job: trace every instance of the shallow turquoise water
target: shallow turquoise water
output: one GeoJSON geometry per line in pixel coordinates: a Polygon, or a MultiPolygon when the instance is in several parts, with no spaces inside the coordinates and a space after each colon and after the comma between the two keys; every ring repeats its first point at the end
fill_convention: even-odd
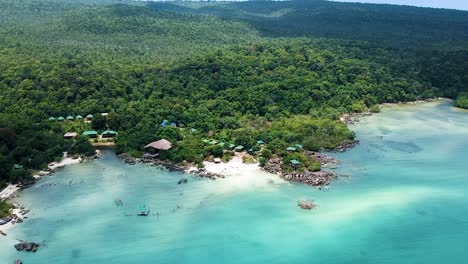
{"type": "Polygon", "coordinates": [[[321,191],[305,186],[286,183],[266,174],[248,175],[249,180],[235,176],[222,180],[213,181],[190,178],[187,185],[178,185],[177,181],[185,175],[148,166],[123,164],[110,152],[98,161],[68,167],[45,179],[21,194],[20,202],[33,209],[28,220],[9,232],[8,237],[0,237],[0,263],[11,263],[15,257],[23,259],[26,264],[45,263],[67,264],[104,263],[122,264],[133,263],[367,263],[465,263],[468,258],[468,202],[468,113],[455,110],[447,102],[387,108],[380,114],[365,118],[352,128],[362,143],[351,151],[335,155],[343,161],[340,172],[352,176],[333,183],[330,189],[321,191]],[[13,250],[14,238],[40,242],[45,245],[36,254],[18,253],[13,250]],[[297,208],[297,199],[315,199],[319,206],[315,211],[304,211],[297,208]],[[146,218],[133,216],[142,203],[152,210],[152,216],[146,218]],[[124,207],[116,207],[114,201],[117,197],[124,201],[124,207]]]}

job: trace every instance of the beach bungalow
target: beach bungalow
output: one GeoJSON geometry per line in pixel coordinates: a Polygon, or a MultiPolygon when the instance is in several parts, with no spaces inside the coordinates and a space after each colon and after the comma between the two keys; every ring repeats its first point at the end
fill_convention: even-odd
{"type": "MultiPolygon", "coordinates": [[[[144,148],[150,155],[153,154],[153,156],[157,156],[158,155],[160,151],[165,151],[169,150],[173,147],[171,142],[165,139],[160,139],[162,140],[155,141],[145,146],[144,148]]],[[[144,155],[148,156],[147,154],[144,155]]]]}
{"type": "Polygon", "coordinates": [[[300,144],[295,144],[294,146],[298,149],[302,149],[304,147],[300,144]]]}
{"type": "Polygon", "coordinates": [[[106,117],[108,116],[108,113],[101,113],[101,116],[106,117]]]}
{"type": "Polygon", "coordinates": [[[239,146],[235,147],[235,151],[237,152],[241,152],[244,148],[245,147],[241,145],[237,145],[239,146]]]}
{"type": "Polygon", "coordinates": [[[265,142],[261,140],[258,140],[257,143],[258,145],[262,145],[266,143],[265,142]]]}
{"type": "Polygon", "coordinates": [[[247,152],[250,154],[253,154],[254,152],[253,148],[250,148],[250,150],[249,148],[247,152]]]}
{"type": "Polygon", "coordinates": [[[93,119],[93,115],[92,114],[88,114],[86,117],[87,120],[92,120],[93,119]]]}
{"type": "Polygon", "coordinates": [[[229,144],[228,147],[230,149],[232,149],[236,146],[233,144],[229,144]]]}
{"type": "Polygon", "coordinates": [[[64,121],[65,119],[65,118],[61,116],[56,119],[59,121],[64,121]]]}
{"type": "Polygon", "coordinates": [[[89,138],[96,138],[98,137],[98,133],[96,131],[92,130],[91,131],[87,131],[83,132],[83,135],[88,137],[89,138]]]}
{"type": "Polygon", "coordinates": [[[290,161],[291,165],[294,169],[296,169],[300,166],[301,162],[295,159],[294,159],[290,161]]]}
{"type": "Polygon", "coordinates": [[[83,118],[83,116],[81,115],[77,115],[75,119],[78,120],[84,119],[83,118]]]}
{"type": "Polygon", "coordinates": [[[72,139],[76,137],[77,135],[77,133],[75,132],[67,132],[69,133],[65,133],[64,136],[65,139],[72,139]]]}
{"type": "Polygon", "coordinates": [[[69,116],[68,115],[66,119],[69,121],[73,121],[74,119],[74,117],[70,115],[69,116]]]}
{"type": "Polygon", "coordinates": [[[101,134],[102,139],[103,138],[112,138],[116,136],[117,134],[117,132],[112,130],[107,130],[105,131],[101,134]]]}
{"type": "Polygon", "coordinates": [[[54,117],[51,117],[50,116],[49,121],[55,121],[58,120],[54,117]]]}
{"type": "Polygon", "coordinates": [[[298,148],[292,147],[288,147],[286,150],[290,152],[295,152],[297,149],[298,148]]]}

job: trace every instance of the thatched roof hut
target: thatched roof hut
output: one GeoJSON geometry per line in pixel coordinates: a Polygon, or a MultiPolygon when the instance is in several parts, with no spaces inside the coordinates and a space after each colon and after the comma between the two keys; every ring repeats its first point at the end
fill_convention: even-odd
{"type": "Polygon", "coordinates": [[[172,148],[172,143],[169,141],[165,139],[161,139],[161,140],[156,141],[148,144],[148,145],[145,146],[145,150],[147,148],[151,148],[159,150],[168,150],[172,148]]]}

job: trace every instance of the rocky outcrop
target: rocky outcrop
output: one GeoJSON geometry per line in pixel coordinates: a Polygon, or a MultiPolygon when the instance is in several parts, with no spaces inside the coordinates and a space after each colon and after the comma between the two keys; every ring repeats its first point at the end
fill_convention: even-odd
{"type": "Polygon", "coordinates": [[[316,208],[317,205],[313,202],[315,201],[307,200],[300,200],[299,202],[298,200],[298,205],[301,209],[308,210],[312,210],[312,209],[316,208]]]}
{"type": "Polygon", "coordinates": [[[217,178],[224,178],[224,175],[220,174],[218,174],[210,172],[203,168],[199,168],[199,169],[195,171],[191,171],[192,174],[195,174],[200,177],[205,178],[211,179],[214,180],[217,178]]]}
{"type": "MultiPolygon", "coordinates": [[[[181,171],[181,172],[190,170],[188,166],[184,166],[171,163],[170,161],[166,161],[160,160],[156,158],[134,158],[125,153],[118,156],[124,161],[122,162],[132,165],[137,164],[135,163],[148,164],[154,166],[161,166],[166,168],[172,171],[181,171]]],[[[215,179],[218,178],[224,178],[224,176],[220,174],[212,173],[207,171],[203,168],[197,169],[189,172],[203,178],[215,179]]],[[[186,183],[185,181],[180,183],[186,183]]]]}
{"type": "Polygon", "coordinates": [[[339,152],[344,152],[349,149],[353,148],[359,144],[359,140],[354,140],[352,141],[346,142],[338,146],[334,149],[334,151],[339,152]]]}
{"type": "Polygon", "coordinates": [[[20,259],[16,260],[15,259],[14,264],[23,264],[22,260],[18,260],[20,259]]]}
{"type": "MultiPolygon", "coordinates": [[[[265,171],[279,175],[282,178],[288,181],[301,183],[306,184],[312,186],[319,187],[328,185],[334,180],[338,178],[335,173],[327,171],[301,171],[283,172],[282,165],[282,159],[279,157],[274,157],[267,162],[263,167],[265,171]]],[[[338,164],[340,162],[333,158],[319,153],[313,152],[306,152],[306,155],[311,158],[316,159],[320,161],[322,165],[334,164],[338,164]]]]}
{"type": "Polygon", "coordinates": [[[282,177],[283,178],[288,181],[298,182],[301,183],[316,187],[319,187],[329,185],[333,180],[337,179],[337,177],[334,172],[322,171],[318,171],[316,172],[292,172],[287,174],[283,174],[282,177]]]}
{"type": "Polygon", "coordinates": [[[14,246],[17,251],[21,251],[32,252],[34,253],[35,252],[39,249],[40,245],[40,244],[33,242],[27,242],[23,241],[25,242],[21,242],[15,245],[14,246]]]}
{"type": "Polygon", "coordinates": [[[312,159],[315,159],[319,161],[321,165],[321,167],[333,167],[341,163],[340,162],[340,161],[333,157],[328,156],[320,153],[318,152],[309,151],[305,151],[306,156],[307,156],[312,159]]]}

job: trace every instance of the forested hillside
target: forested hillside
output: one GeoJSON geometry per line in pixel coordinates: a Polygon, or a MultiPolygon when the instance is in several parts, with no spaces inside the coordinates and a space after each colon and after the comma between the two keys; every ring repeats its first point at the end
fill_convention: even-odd
{"type": "Polygon", "coordinates": [[[370,41],[395,47],[408,48],[466,49],[468,40],[468,12],[463,11],[423,8],[404,6],[349,3],[344,3],[321,0],[295,0],[291,1],[245,1],[232,3],[214,2],[151,2],[147,5],[160,10],[168,10],[185,13],[208,14],[234,21],[240,21],[245,22],[261,32],[263,36],[274,37],[292,37],[307,36],[370,41]]]}
{"type": "Polygon", "coordinates": [[[41,169],[50,161],[59,157],[64,149],[73,153],[91,153],[89,142],[80,138],[73,142],[63,140],[63,133],[70,129],[70,123],[49,121],[49,117],[108,112],[112,113],[101,127],[119,131],[116,151],[139,156],[148,142],[164,137],[174,142],[176,147],[167,158],[174,162],[191,161],[199,162],[208,155],[222,156],[223,148],[203,144],[202,140],[208,138],[253,148],[257,139],[267,142],[270,153],[280,153],[289,144],[302,144],[308,149],[332,148],[354,138],[353,133],[337,120],[342,113],[366,111],[379,103],[409,101],[440,96],[454,98],[461,95],[456,105],[465,106],[468,83],[467,12],[386,6],[328,3],[319,1],[220,3],[152,3],[100,1],[93,3],[87,1],[67,2],[59,0],[47,1],[26,0],[22,1],[0,0],[0,144],[0,182],[23,180],[33,169],[41,169]],[[160,127],[163,119],[177,124],[180,128],[160,127]],[[334,37],[330,38],[311,38],[311,36],[334,37]]]}

